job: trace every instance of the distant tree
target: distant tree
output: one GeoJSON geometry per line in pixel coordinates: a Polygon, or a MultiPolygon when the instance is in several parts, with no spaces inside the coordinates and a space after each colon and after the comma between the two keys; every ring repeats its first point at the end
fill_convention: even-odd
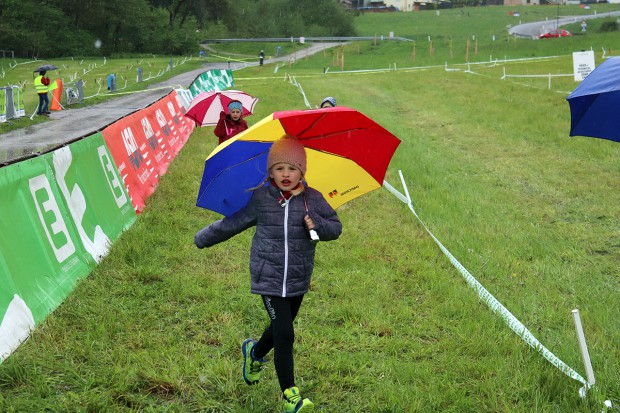
{"type": "Polygon", "coordinates": [[[353,15],[335,0],[43,0],[0,0],[0,43],[3,49],[14,50],[17,56],[49,57],[107,55],[130,53],[169,53],[182,54],[194,50],[205,34],[232,37],[344,36],[354,34],[353,15]],[[95,40],[100,40],[100,47],[95,47],[95,40]]]}
{"type": "Polygon", "coordinates": [[[2,15],[0,22],[0,43],[4,49],[14,50],[17,56],[42,58],[52,56],[64,56],[66,50],[71,48],[77,43],[79,36],[88,34],[80,31],[76,32],[62,30],[70,24],[69,20],[62,10],[51,4],[34,0],[0,0],[0,8],[2,15]],[[45,15],[45,19],[40,18],[45,15]]]}
{"type": "Polygon", "coordinates": [[[182,27],[191,15],[200,19],[203,15],[202,10],[207,7],[208,0],[149,0],[149,3],[156,8],[161,8],[167,11],[168,15],[168,29],[171,31],[175,30],[175,26],[182,27]]]}
{"type": "Polygon", "coordinates": [[[240,37],[334,36],[344,36],[354,34],[353,17],[337,0],[238,0],[234,15],[229,14],[229,18],[226,23],[230,31],[240,37]]]}

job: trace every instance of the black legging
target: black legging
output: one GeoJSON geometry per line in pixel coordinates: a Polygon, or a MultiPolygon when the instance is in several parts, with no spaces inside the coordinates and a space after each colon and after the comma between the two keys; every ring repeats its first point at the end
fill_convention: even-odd
{"type": "Polygon", "coordinates": [[[262,296],[263,302],[271,321],[270,325],[265,329],[260,339],[254,349],[254,356],[258,358],[263,358],[268,354],[271,349],[274,349],[274,364],[279,383],[282,391],[295,385],[294,374],[293,346],[295,336],[293,324],[303,300],[303,296],[293,297],[262,296]]]}

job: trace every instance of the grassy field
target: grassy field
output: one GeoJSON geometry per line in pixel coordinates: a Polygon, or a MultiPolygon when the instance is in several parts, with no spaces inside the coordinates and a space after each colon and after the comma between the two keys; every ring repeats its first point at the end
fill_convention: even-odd
{"type": "MultiPolygon", "coordinates": [[[[507,41],[495,54],[516,57],[554,55],[551,59],[472,65],[468,72],[461,56],[444,68],[445,60],[411,63],[411,44],[360,42],[344,47],[344,73],[336,63],[343,49],[332,50],[276,69],[271,65],[235,71],[235,87],[261,98],[250,125],[276,110],[304,108],[301,92],[284,74],[294,76],[314,106],[327,94],[373,118],[402,140],[385,179],[400,189],[398,170],[403,172],[418,215],[448,250],[554,354],[585,377],[570,310],[579,308],[598,385],[583,399],[578,398],[579,383],[567,377],[526,344],[483,304],[405,205],[382,188],[338,209],[344,230],[340,241],[319,244],[313,282],[296,323],[295,368],[299,387],[321,412],[601,412],[605,398],[620,404],[620,322],[618,318],[620,246],[620,144],[586,137],[568,138],[570,119],[566,96],[576,85],[572,78],[536,79],[502,79],[503,73],[524,74],[572,73],[572,51],[581,49],[583,37],[551,40],[557,49],[540,50],[541,41],[507,41]],[[385,69],[396,62],[400,71],[358,72],[365,69],[385,69]]],[[[192,243],[194,232],[221,216],[194,206],[205,157],[217,143],[211,128],[197,129],[170,169],[135,225],[113,246],[108,257],[0,368],[0,411],[142,412],[280,412],[280,393],[271,363],[258,386],[246,387],[241,377],[241,343],[245,338],[259,335],[267,319],[258,297],[249,294],[248,259],[252,229],[208,250],[197,250],[192,243]]],[[[359,19],[360,35],[368,28],[406,27],[399,19],[417,19],[420,32],[412,27],[409,35],[447,36],[444,30],[432,31],[434,19],[452,16],[453,39],[477,26],[488,34],[494,18],[508,19],[507,7],[463,9],[467,24],[456,23],[460,11],[364,15],[359,19]]],[[[605,34],[587,33],[599,64],[602,46],[620,50],[605,34]]],[[[523,8],[523,21],[545,9],[523,8]]]]}

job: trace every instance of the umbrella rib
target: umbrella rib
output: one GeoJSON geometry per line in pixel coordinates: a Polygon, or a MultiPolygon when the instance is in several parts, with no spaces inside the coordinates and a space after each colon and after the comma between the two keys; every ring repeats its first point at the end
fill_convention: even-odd
{"type": "Polygon", "coordinates": [[[311,123],[307,128],[298,133],[297,137],[300,138],[302,138],[303,134],[309,130],[310,130],[327,115],[323,114],[321,114],[318,118],[311,123]]]}
{"type": "MultiPolygon", "coordinates": [[[[379,131],[373,131],[372,129],[359,127],[360,128],[353,128],[341,131],[332,132],[327,134],[315,136],[305,137],[304,136],[303,140],[310,140],[323,139],[327,137],[338,135],[346,132],[363,131],[372,131],[376,133],[379,133],[379,131]]],[[[392,134],[387,133],[390,135],[392,134]]]]}

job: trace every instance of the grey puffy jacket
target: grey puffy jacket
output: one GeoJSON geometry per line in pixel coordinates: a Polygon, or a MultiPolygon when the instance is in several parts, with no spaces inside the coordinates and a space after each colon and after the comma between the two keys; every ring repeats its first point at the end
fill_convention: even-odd
{"type": "MultiPolygon", "coordinates": [[[[289,297],[303,295],[308,291],[314,264],[315,245],[311,242],[304,224],[304,217],[306,213],[303,195],[293,196],[285,204],[278,188],[272,185],[255,190],[247,205],[237,213],[217,221],[199,231],[195,236],[195,243],[198,248],[209,247],[226,240],[248,228],[256,225],[256,232],[253,238],[250,257],[251,292],[256,294],[289,297]]],[[[342,227],[336,213],[319,191],[307,187],[304,192],[310,216],[315,224],[315,229],[322,241],[336,240],[341,233],[342,227]]]]}

